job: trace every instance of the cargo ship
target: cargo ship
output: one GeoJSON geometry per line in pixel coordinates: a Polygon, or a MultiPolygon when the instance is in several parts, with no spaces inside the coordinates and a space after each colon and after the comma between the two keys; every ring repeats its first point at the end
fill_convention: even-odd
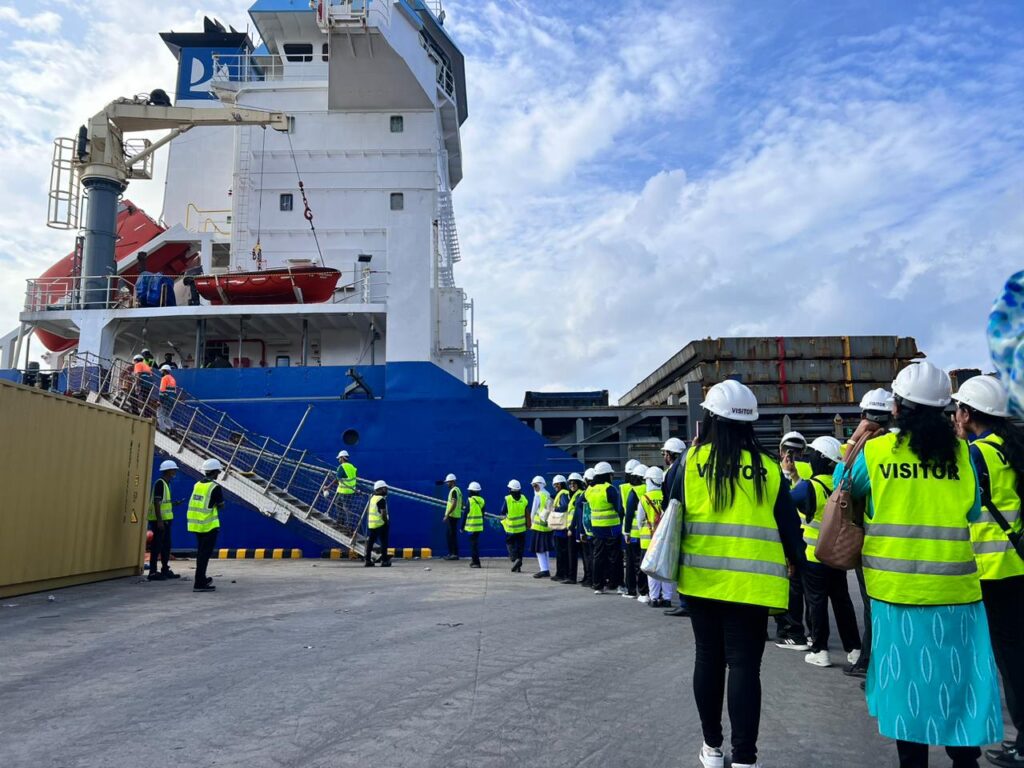
{"type": "MultiPolygon", "coordinates": [[[[79,232],[68,255],[30,284],[4,377],[20,381],[30,339],[46,347],[44,369],[55,371],[51,387],[151,417],[156,403],[125,367],[144,348],[161,361],[171,352],[180,399],[167,406],[171,422],[157,433],[156,463],[171,457],[183,465],[182,496],[205,456],[229,461],[220,548],[298,548],[310,556],[338,546],[359,550],[359,509],[340,511],[333,478],[335,456],[344,448],[359,471],[361,500],[369,482],[382,479],[394,488],[392,546],[443,551],[442,501],[446,474],[481,483],[490,511],[499,510],[508,480],[582,469],[581,464],[491,401],[479,377],[479,348],[474,336],[472,302],[455,279],[460,250],[451,194],[464,175],[460,131],[468,116],[464,55],[445,27],[441,3],[416,0],[257,0],[249,10],[253,33],[241,32],[208,18],[200,30],[162,33],[163,53],[178,63],[173,99],[163,90],[114,101],[73,136],[55,141],[48,225],[79,232]],[[149,214],[130,201],[128,186],[152,177],[153,151],[169,143],[163,209],[149,214]],[[131,136],[154,127],[170,131],[156,142],[131,136]]],[[[485,555],[505,552],[501,529],[488,526],[481,544],[485,555]]],[[[176,543],[188,542],[183,513],[173,522],[176,543]]]]}

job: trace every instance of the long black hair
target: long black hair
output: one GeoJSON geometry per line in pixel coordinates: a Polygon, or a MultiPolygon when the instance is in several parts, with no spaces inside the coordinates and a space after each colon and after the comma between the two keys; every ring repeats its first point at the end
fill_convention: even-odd
{"type": "Polygon", "coordinates": [[[730,421],[706,413],[700,429],[700,444],[710,444],[710,450],[705,477],[714,510],[720,511],[732,505],[735,497],[736,484],[739,477],[743,450],[749,451],[751,457],[755,495],[758,503],[763,503],[766,492],[764,463],[773,460],[770,455],[760,444],[755,434],[752,423],[730,421]]]}
{"type": "Polygon", "coordinates": [[[896,442],[909,441],[909,447],[923,464],[945,467],[955,464],[957,460],[958,440],[954,426],[942,408],[923,406],[897,398],[899,410],[895,418],[895,426],[901,429],[896,442]]]}
{"type": "Polygon", "coordinates": [[[1016,485],[1019,496],[1024,488],[1024,430],[1014,425],[1008,418],[993,417],[966,406],[962,405],[958,407],[967,410],[972,420],[984,429],[989,430],[1002,439],[1003,443],[999,448],[1001,454],[1016,475],[1016,485]]]}

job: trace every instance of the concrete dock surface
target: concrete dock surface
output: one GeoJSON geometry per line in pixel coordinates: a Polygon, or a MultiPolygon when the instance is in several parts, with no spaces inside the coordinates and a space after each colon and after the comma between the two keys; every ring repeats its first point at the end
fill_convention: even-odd
{"type": "MultiPolygon", "coordinates": [[[[470,570],[467,561],[397,561],[391,569],[364,569],[359,562],[305,561],[213,561],[210,571],[219,589],[209,594],[192,593],[192,562],[178,562],[179,581],[150,583],[134,577],[48,593],[2,600],[0,612],[0,767],[65,768],[137,766],[240,766],[436,768],[607,766],[645,768],[699,766],[700,726],[692,695],[693,638],[689,622],[621,597],[510,573],[504,560],[485,560],[483,570],[470,570]]],[[[764,768],[803,766],[878,768],[897,764],[894,744],[879,736],[856,680],[841,675],[842,655],[833,643],[834,669],[806,665],[802,653],[766,647],[760,757],[764,768]]],[[[936,749],[933,765],[949,763],[936,749]]]]}

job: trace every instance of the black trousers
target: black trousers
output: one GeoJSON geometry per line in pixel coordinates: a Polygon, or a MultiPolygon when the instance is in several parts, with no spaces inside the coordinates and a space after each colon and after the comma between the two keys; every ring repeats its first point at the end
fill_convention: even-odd
{"type": "Polygon", "coordinates": [[[648,595],[648,588],[647,575],[640,570],[643,554],[639,541],[626,543],[626,558],[625,585],[629,595],[648,595]]]}
{"type": "Polygon", "coordinates": [[[1006,579],[981,581],[983,599],[987,615],[995,659],[1002,678],[1007,708],[1017,732],[1015,743],[1019,752],[1024,752],[1024,575],[1006,579]]]}
{"type": "Polygon", "coordinates": [[[870,599],[866,590],[866,584],[862,567],[856,568],[856,574],[862,600],[863,607],[862,612],[863,622],[862,649],[861,656],[856,665],[859,668],[867,669],[870,657],[872,641],[872,628],[870,599]]]}
{"type": "Polygon", "coordinates": [[[153,533],[153,538],[150,545],[150,574],[157,574],[157,564],[158,558],[162,564],[162,571],[169,571],[169,564],[171,548],[171,521],[165,521],[162,527],[158,527],[155,521],[149,521],[149,528],[153,533]]]}
{"type": "Polygon", "coordinates": [[[559,579],[566,579],[568,572],[568,537],[563,537],[556,534],[552,537],[554,542],[556,557],[556,568],[554,578],[559,579]]]}
{"type": "Polygon", "coordinates": [[[366,543],[365,558],[365,562],[372,563],[374,545],[379,544],[381,552],[381,558],[382,562],[389,562],[391,558],[388,556],[389,538],[389,522],[378,528],[372,528],[368,529],[368,537],[366,543]]]}
{"type": "Polygon", "coordinates": [[[479,540],[481,533],[479,532],[473,532],[469,534],[471,557],[472,564],[480,565],[479,548],[479,540]]]}
{"type": "Polygon", "coordinates": [[[830,636],[829,605],[830,601],[844,651],[848,652],[861,647],[861,641],[855,612],[849,592],[847,573],[819,563],[807,562],[802,570],[806,599],[810,618],[809,625],[809,634],[813,638],[812,651],[827,650],[830,636]]]}
{"type": "Polygon", "coordinates": [[[576,583],[578,579],[578,569],[580,544],[574,538],[571,531],[567,538],[566,575],[567,582],[576,583]]]}
{"type": "Polygon", "coordinates": [[[204,586],[206,582],[208,564],[216,545],[217,538],[219,533],[219,528],[216,528],[211,531],[203,533],[196,533],[197,543],[197,551],[195,581],[195,586],[204,586]]]}
{"type": "MultiPolygon", "coordinates": [[[[897,748],[900,768],[927,768],[929,759],[929,745],[903,741],[897,741],[897,748]]],[[[952,768],[978,768],[978,759],[981,755],[981,749],[977,747],[945,747],[946,753],[952,761],[952,768]]]]}
{"type": "Polygon", "coordinates": [[[722,710],[727,689],[728,710],[732,736],[732,759],[734,763],[752,764],[756,762],[761,703],[761,686],[760,673],[768,615],[768,608],[689,597],[688,602],[696,645],[693,687],[705,742],[712,747],[721,747],[723,743],[722,710]]]}
{"type": "Polygon", "coordinates": [[[595,589],[606,588],[614,590],[621,586],[622,572],[622,553],[621,540],[617,535],[612,537],[595,537],[593,541],[593,585],[595,589]]]}
{"type": "Polygon", "coordinates": [[[448,517],[445,519],[446,525],[446,536],[448,552],[449,556],[458,557],[458,537],[460,521],[458,518],[448,517]]]}
{"type": "Polygon", "coordinates": [[[789,638],[800,639],[806,639],[807,635],[804,623],[805,609],[804,591],[803,582],[799,573],[789,579],[789,604],[787,612],[776,616],[777,635],[779,639],[789,638]]]}
{"type": "Polygon", "coordinates": [[[582,583],[589,585],[593,585],[593,554],[594,546],[592,537],[584,535],[579,543],[583,567],[583,576],[582,583]]]}
{"type": "Polygon", "coordinates": [[[520,533],[507,534],[506,540],[510,561],[514,564],[521,561],[523,558],[525,547],[525,541],[526,535],[524,531],[520,533]]]}

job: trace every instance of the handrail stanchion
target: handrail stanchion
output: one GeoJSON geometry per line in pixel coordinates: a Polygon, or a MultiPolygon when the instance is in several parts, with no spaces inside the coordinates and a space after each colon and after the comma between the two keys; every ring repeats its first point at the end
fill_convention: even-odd
{"type": "Polygon", "coordinates": [[[239,438],[235,445],[235,447],[224,469],[225,475],[231,467],[242,444],[246,440],[243,433],[239,433],[239,438]]]}
{"type": "Polygon", "coordinates": [[[312,513],[318,500],[320,499],[328,480],[332,477],[332,473],[328,472],[325,475],[323,480],[306,513],[307,516],[312,513]]]}
{"type": "Polygon", "coordinates": [[[291,484],[294,480],[299,470],[302,466],[308,450],[304,450],[300,456],[291,475],[282,490],[287,491],[291,484]]]}
{"type": "Polygon", "coordinates": [[[198,414],[198,410],[194,410],[192,416],[179,444],[178,451],[176,452],[180,453],[184,445],[187,440],[195,419],[198,414]]]}
{"type": "Polygon", "coordinates": [[[271,438],[268,436],[265,441],[253,463],[251,472],[252,470],[254,473],[259,462],[262,458],[270,441],[271,438]]]}
{"type": "Polygon", "coordinates": [[[221,418],[215,426],[207,446],[208,451],[212,450],[212,445],[216,437],[218,431],[223,422],[227,415],[226,413],[222,413],[221,418]]]}
{"type": "Polygon", "coordinates": [[[278,463],[274,471],[266,482],[264,495],[268,493],[278,472],[304,425],[313,407],[311,403],[307,408],[303,416],[295,430],[278,463]]]}

